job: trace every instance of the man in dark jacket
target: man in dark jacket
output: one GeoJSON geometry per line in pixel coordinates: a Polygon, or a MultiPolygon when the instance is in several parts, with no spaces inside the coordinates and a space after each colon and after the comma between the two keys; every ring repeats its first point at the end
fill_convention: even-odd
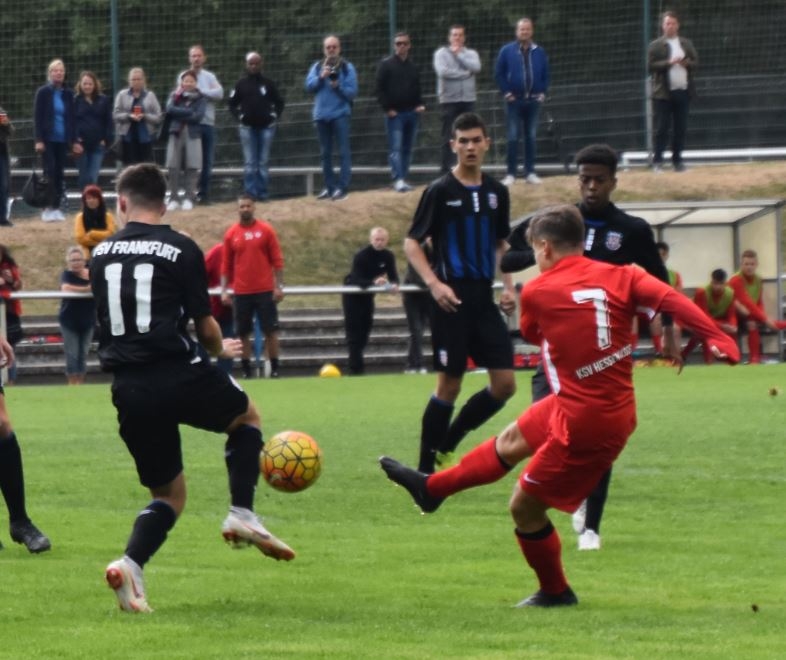
{"type": "Polygon", "coordinates": [[[284,100],[278,91],[274,82],[262,74],[262,56],[256,52],[251,52],[246,55],[246,64],[247,74],[237,82],[230,96],[229,103],[230,112],[240,121],[239,132],[244,159],[244,193],[259,201],[266,201],[269,197],[268,185],[269,181],[268,165],[270,149],[276,126],[276,122],[283,112],[284,100]]]}
{"type": "Polygon", "coordinates": [[[671,157],[674,170],[678,172],[684,171],[685,167],[682,159],[690,100],[695,94],[694,71],[698,63],[697,53],[692,43],[686,38],[679,36],[679,22],[675,13],[667,10],[662,17],[662,36],[651,43],[648,49],[648,68],[652,77],[652,97],[656,131],[653,160],[653,170],[658,171],[662,168],[663,154],[667,144],[670,127],[672,131],[672,152],[671,157]]]}
{"type": "Polygon", "coordinates": [[[413,189],[406,181],[411,160],[413,146],[417,132],[420,114],[425,110],[422,99],[418,69],[409,57],[411,42],[409,35],[403,31],[394,36],[394,54],[382,60],[377,70],[376,81],[376,92],[377,98],[385,113],[389,150],[389,160],[394,189],[399,192],[407,192],[413,189]]]}

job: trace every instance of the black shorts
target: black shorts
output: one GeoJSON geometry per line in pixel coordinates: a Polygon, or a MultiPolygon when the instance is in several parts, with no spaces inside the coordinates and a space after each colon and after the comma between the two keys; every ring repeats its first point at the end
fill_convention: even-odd
{"type": "Polygon", "coordinates": [[[234,295],[234,317],[236,334],[240,337],[250,335],[253,329],[253,320],[255,313],[258,317],[262,331],[267,334],[277,331],[279,327],[279,322],[277,310],[277,305],[273,299],[273,292],[262,292],[264,293],[234,295]]]}
{"type": "Polygon", "coordinates": [[[248,409],[248,396],[233,379],[220,370],[203,362],[192,364],[180,360],[125,368],[115,372],[112,387],[112,397],[118,416],[121,436],[134,459],[141,483],[150,489],[169,483],[183,470],[179,425],[183,424],[215,432],[224,432],[232,421],[248,409]]]}
{"type": "Polygon", "coordinates": [[[513,369],[513,349],[508,329],[499,308],[494,299],[493,291],[487,281],[462,281],[449,284],[462,302],[456,312],[445,312],[434,302],[432,328],[433,366],[435,371],[444,372],[452,376],[462,376],[466,370],[467,360],[470,356],[476,364],[491,369],[513,369]]]}

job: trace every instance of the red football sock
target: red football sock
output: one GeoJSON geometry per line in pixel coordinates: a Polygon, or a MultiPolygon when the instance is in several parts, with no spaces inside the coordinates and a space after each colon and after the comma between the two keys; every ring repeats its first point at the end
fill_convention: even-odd
{"type": "Polygon", "coordinates": [[[761,340],[758,328],[753,330],[749,331],[748,337],[749,359],[751,363],[757,363],[761,361],[761,340]]]}
{"type": "Polygon", "coordinates": [[[517,541],[527,562],[538,578],[541,590],[550,594],[559,594],[569,587],[565,576],[561,560],[561,543],[559,535],[555,528],[550,524],[540,532],[526,534],[516,529],[515,532],[517,541]]]}
{"type": "Polygon", "coordinates": [[[427,490],[430,495],[444,498],[466,489],[496,481],[509,472],[510,466],[505,465],[496,452],[496,437],[492,437],[482,443],[464,456],[457,466],[430,475],[427,481],[427,490]]]}

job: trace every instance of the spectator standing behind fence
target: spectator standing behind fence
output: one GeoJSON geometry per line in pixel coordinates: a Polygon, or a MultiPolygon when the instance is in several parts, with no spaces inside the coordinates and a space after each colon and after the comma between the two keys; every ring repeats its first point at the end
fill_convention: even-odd
{"type": "Polygon", "coordinates": [[[203,47],[197,44],[192,46],[189,51],[190,70],[196,73],[197,79],[197,87],[206,101],[205,113],[200,121],[202,150],[201,173],[199,177],[197,197],[200,203],[207,204],[210,200],[210,187],[214,157],[215,145],[215,123],[216,103],[223,99],[223,88],[215,75],[203,67],[207,59],[203,47]]]}
{"type": "MultiPolygon", "coordinates": [[[[387,247],[389,238],[388,231],[381,227],[375,227],[370,231],[369,244],[354,255],[350,273],[344,278],[344,284],[367,288],[371,286],[385,286],[394,292],[398,291],[399,280],[394,255],[387,247]]],[[[373,323],[374,309],[374,294],[356,293],[346,293],[341,295],[345,322],[345,328],[349,357],[349,372],[353,375],[362,375],[365,370],[363,353],[367,343],[373,323]]]]}
{"type": "Polygon", "coordinates": [[[114,215],[107,210],[101,189],[96,185],[89,185],[82,191],[82,210],[76,215],[74,225],[74,235],[77,242],[83,249],[84,258],[89,260],[94,247],[117,231],[114,215]]]}
{"type": "MultiPolygon", "coordinates": [[[[87,357],[92,340],[96,320],[95,303],[92,297],[86,298],[61,298],[58,318],[63,338],[66,362],[65,371],[68,385],[79,385],[84,382],[87,370],[87,357]]],[[[62,272],[60,280],[60,291],[72,293],[91,293],[89,273],[82,250],[79,246],[68,247],[66,254],[66,269],[62,272]]]]}
{"type": "Polygon", "coordinates": [[[276,232],[268,222],[255,218],[254,199],[242,194],[238,200],[239,221],[228,229],[223,239],[223,257],[221,269],[221,299],[223,304],[229,304],[232,298],[227,290],[231,281],[234,292],[234,310],[235,330],[242,343],[241,366],[245,378],[251,378],[251,337],[254,316],[258,316],[265,338],[265,347],[270,363],[270,378],[278,378],[279,356],[279,326],[277,304],[284,298],[283,285],[284,259],[276,232]]]}
{"type": "Polygon", "coordinates": [[[466,32],[464,25],[452,25],[449,29],[448,38],[449,44],[434,51],[433,64],[437,77],[437,93],[442,113],[442,123],[441,172],[446,173],[452,168],[456,161],[451,145],[453,123],[460,114],[474,110],[476,98],[476,75],[481,71],[481,62],[478,52],[465,46],[466,32]]]}
{"type": "Polygon", "coordinates": [[[74,99],[72,91],[64,86],[66,70],[62,60],[56,59],[51,61],[48,67],[48,82],[37,90],[34,103],[34,119],[35,151],[43,156],[44,170],[50,185],[50,201],[48,207],[42,212],[41,219],[45,222],[55,222],[64,221],[65,217],[60,208],[61,200],[65,191],[64,170],[68,153],[73,150],[74,155],[81,155],[81,145],[75,142],[74,99]]]}
{"type": "Polygon", "coordinates": [[[121,146],[121,160],[126,165],[144,162],[153,162],[153,143],[163,116],[159,102],[155,94],[146,88],[146,79],[143,69],[136,67],[130,70],[128,76],[128,88],[120,91],[115,98],[113,117],[115,124],[116,134],[121,146]]]}
{"type": "Polygon", "coordinates": [[[9,227],[13,226],[10,220],[9,192],[10,188],[10,160],[9,139],[14,129],[7,112],[0,106],[0,227],[9,227]]]}
{"type": "MultiPolygon", "coordinates": [[[[22,289],[22,283],[20,270],[8,247],[0,244],[0,297],[5,298],[6,332],[6,337],[9,343],[13,348],[22,338],[23,334],[21,322],[22,307],[19,299],[11,299],[11,294],[22,289]]],[[[8,377],[7,384],[13,384],[16,379],[17,366],[15,360],[8,367],[8,377]]]]}
{"type": "Polygon", "coordinates": [[[314,63],[307,74],[305,85],[306,91],[314,95],[313,117],[320,145],[320,153],[325,187],[316,197],[320,200],[340,201],[346,198],[352,172],[350,140],[350,123],[353,103],[358,91],[358,83],[355,68],[351,63],[341,57],[341,46],[339,38],[333,34],[324,38],[323,47],[325,58],[314,63]],[[340,173],[338,179],[333,171],[332,160],[332,152],[334,139],[337,143],[340,159],[340,173]]]}
{"type": "Polygon", "coordinates": [[[181,74],[179,87],[171,93],[166,108],[169,121],[166,164],[168,169],[170,192],[170,197],[167,207],[167,211],[177,211],[180,207],[184,211],[191,211],[197,199],[199,169],[203,164],[201,135],[204,127],[202,123],[207,104],[206,100],[197,87],[197,74],[191,70],[181,74]],[[181,168],[184,172],[184,198],[181,206],[180,195],[181,168]]]}
{"type": "Polygon", "coordinates": [[[247,74],[238,81],[230,95],[228,106],[231,113],[240,122],[239,134],[244,160],[244,193],[257,201],[266,201],[269,197],[269,172],[268,165],[271,146],[276,129],[276,123],[283,112],[285,103],[274,82],[262,74],[263,57],[257,52],[249,52],[245,59],[247,74]]]}
{"type": "MultiPolygon", "coordinates": [[[[408,343],[407,365],[405,373],[410,374],[423,374],[427,373],[423,358],[423,337],[425,329],[431,326],[432,299],[423,280],[412,265],[408,263],[403,284],[420,286],[423,292],[404,292],[401,297],[406,316],[409,334],[408,343]]],[[[434,256],[430,238],[428,238],[420,244],[429,264],[434,256]]]]}
{"type": "Polygon", "coordinates": [[[382,60],[377,70],[376,81],[376,93],[378,101],[384,110],[389,152],[389,160],[394,189],[399,192],[407,192],[412,190],[412,186],[406,181],[409,171],[415,139],[417,134],[420,116],[425,110],[422,98],[419,73],[417,67],[409,57],[411,42],[410,36],[405,32],[398,32],[394,38],[394,54],[382,60]]]}
{"type": "Polygon", "coordinates": [[[693,73],[698,63],[698,55],[692,43],[686,38],[679,36],[679,22],[675,12],[667,11],[662,14],[662,36],[650,43],[648,50],[648,67],[652,77],[652,95],[655,126],[655,142],[652,166],[655,171],[660,171],[670,129],[672,133],[672,163],[675,172],[685,171],[682,154],[685,143],[690,100],[696,94],[693,73]]]}
{"type": "Polygon", "coordinates": [[[78,182],[80,193],[88,185],[97,183],[106,147],[112,144],[114,130],[110,100],[102,92],[102,86],[95,74],[90,71],[82,71],[75,89],[74,110],[76,129],[76,142],[82,147],[82,153],[77,161],[79,175],[78,182]]]}
{"type": "Polygon", "coordinates": [[[527,183],[540,184],[541,180],[535,172],[537,142],[536,137],[539,112],[548,90],[550,79],[548,58],[543,48],[533,42],[534,28],[532,20],[525,17],[516,22],[516,39],[501,48],[496,62],[495,79],[506,104],[507,128],[507,174],[502,182],[508,187],[514,183],[518,165],[518,145],[523,132],[524,150],[524,178],[527,183]]]}

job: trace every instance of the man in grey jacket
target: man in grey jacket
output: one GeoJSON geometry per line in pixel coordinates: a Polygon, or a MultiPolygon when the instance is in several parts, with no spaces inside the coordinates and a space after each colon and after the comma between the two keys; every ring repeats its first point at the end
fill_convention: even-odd
{"type": "Polygon", "coordinates": [[[451,25],[448,36],[449,43],[435,51],[433,61],[434,69],[437,75],[438,85],[438,96],[442,112],[442,137],[441,166],[444,174],[455,164],[455,157],[450,147],[453,122],[460,114],[473,111],[476,98],[476,75],[482,70],[478,51],[465,47],[465,27],[461,25],[451,25]]]}
{"type": "Polygon", "coordinates": [[[695,86],[693,76],[695,68],[698,64],[698,57],[692,42],[679,35],[679,23],[676,13],[667,10],[662,16],[662,36],[650,43],[648,50],[648,66],[652,79],[652,98],[656,132],[653,159],[653,170],[660,171],[667,142],[670,128],[672,129],[672,161],[674,170],[678,172],[684,171],[685,167],[682,159],[690,100],[695,94],[695,86]]]}

